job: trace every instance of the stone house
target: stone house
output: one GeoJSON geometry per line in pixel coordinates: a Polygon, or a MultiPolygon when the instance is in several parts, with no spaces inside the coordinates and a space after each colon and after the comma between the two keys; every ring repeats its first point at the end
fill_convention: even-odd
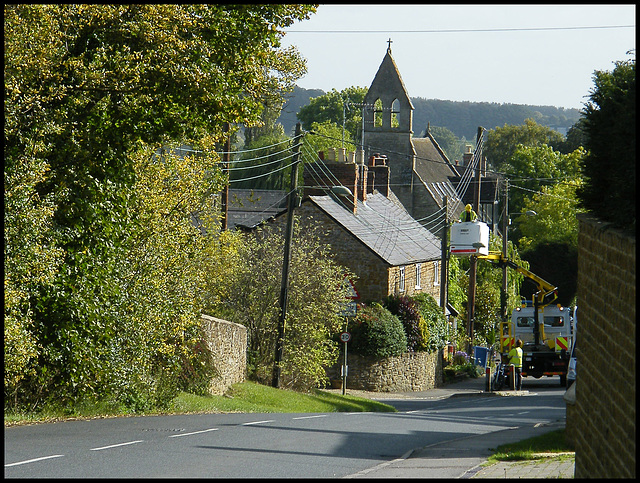
{"type": "MultiPolygon", "coordinates": [[[[331,246],[336,261],[350,269],[359,279],[353,282],[362,302],[379,301],[389,295],[410,295],[425,292],[440,300],[440,262],[442,254],[441,243],[437,237],[410,216],[389,188],[389,168],[379,158],[372,158],[368,166],[354,163],[324,162],[324,176],[333,178],[333,184],[327,179],[320,178],[316,171],[304,169],[305,191],[300,207],[294,212],[302,225],[318,227],[321,239],[331,246]],[[335,183],[348,188],[349,194],[334,194],[330,188],[335,183]]],[[[283,213],[276,217],[276,221],[283,221],[287,217],[283,213]]]]}

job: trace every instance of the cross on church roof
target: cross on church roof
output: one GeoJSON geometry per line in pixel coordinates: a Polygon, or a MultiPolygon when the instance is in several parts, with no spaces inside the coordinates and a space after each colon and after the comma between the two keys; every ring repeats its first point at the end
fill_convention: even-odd
{"type": "Polygon", "coordinates": [[[390,37],[387,42],[388,42],[389,46],[388,44],[388,50],[390,51],[392,41],[390,37]]]}

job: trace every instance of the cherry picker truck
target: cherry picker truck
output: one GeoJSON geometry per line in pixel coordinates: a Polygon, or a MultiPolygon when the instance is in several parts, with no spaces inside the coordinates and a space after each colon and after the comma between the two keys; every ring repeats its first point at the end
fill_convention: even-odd
{"type": "Polygon", "coordinates": [[[502,361],[508,361],[508,354],[518,338],[523,341],[523,357],[522,377],[560,376],[560,385],[565,386],[571,347],[575,333],[574,320],[571,316],[570,309],[554,304],[557,298],[557,287],[505,257],[499,252],[489,252],[489,230],[487,225],[481,222],[468,222],[454,223],[451,228],[451,239],[450,254],[460,256],[474,255],[479,259],[488,261],[499,268],[507,267],[520,273],[536,285],[537,290],[533,295],[531,305],[526,304],[513,310],[509,321],[500,323],[500,350],[502,361]]]}
{"type": "Polygon", "coordinates": [[[500,323],[500,349],[503,361],[508,359],[507,355],[518,338],[523,341],[523,356],[522,377],[560,376],[560,386],[565,386],[571,346],[575,335],[574,321],[568,308],[553,303],[557,300],[557,288],[537,275],[506,258],[500,253],[491,252],[487,255],[479,255],[477,259],[484,259],[499,268],[508,267],[522,274],[536,285],[537,291],[532,295],[532,305],[525,304],[513,310],[510,321],[500,323]]]}

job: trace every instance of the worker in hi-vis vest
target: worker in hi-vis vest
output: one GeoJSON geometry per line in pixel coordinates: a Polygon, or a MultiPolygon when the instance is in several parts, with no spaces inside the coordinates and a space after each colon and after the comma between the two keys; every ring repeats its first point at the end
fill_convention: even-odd
{"type": "Polygon", "coordinates": [[[523,352],[522,348],[523,344],[522,340],[518,339],[515,345],[508,354],[510,360],[510,364],[513,364],[515,371],[515,388],[513,389],[520,391],[522,386],[522,368],[523,352]]]}
{"type": "Polygon", "coordinates": [[[467,204],[465,208],[465,209],[460,216],[460,222],[469,222],[476,221],[477,219],[477,214],[473,210],[471,204],[467,204]]]}

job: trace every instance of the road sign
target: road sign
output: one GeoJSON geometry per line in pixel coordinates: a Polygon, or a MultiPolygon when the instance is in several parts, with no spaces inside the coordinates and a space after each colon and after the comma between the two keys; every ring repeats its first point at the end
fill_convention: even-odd
{"type": "Polygon", "coordinates": [[[357,306],[356,302],[349,302],[344,304],[343,309],[340,314],[342,316],[356,316],[357,312],[357,306]]]}
{"type": "Polygon", "coordinates": [[[348,293],[347,298],[354,300],[360,299],[360,295],[357,291],[353,282],[353,281],[345,277],[344,282],[343,282],[346,286],[348,290],[348,293]]]}
{"type": "Polygon", "coordinates": [[[351,334],[347,332],[342,332],[340,335],[340,340],[345,343],[349,342],[351,338],[351,334]]]}

